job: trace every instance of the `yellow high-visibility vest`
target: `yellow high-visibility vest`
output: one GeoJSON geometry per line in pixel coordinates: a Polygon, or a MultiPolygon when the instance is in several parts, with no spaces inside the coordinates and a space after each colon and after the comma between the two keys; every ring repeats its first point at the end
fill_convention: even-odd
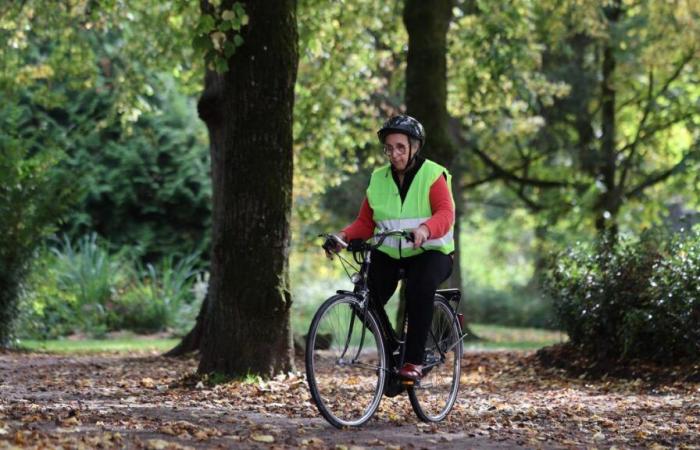
{"type": "MultiPolygon", "coordinates": [[[[367,191],[367,197],[369,205],[373,211],[373,218],[376,224],[375,233],[385,230],[401,229],[408,230],[416,228],[430,218],[432,214],[429,196],[431,187],[438,177],[445,175],[449,190],[452,197],[451,176],[445,167],[426,159],[415,175],[402,204],[398,187],[392,176],[390,163],[373,171],[367,191]]],[[[388,237],[379,250],[396,259],[413,256],[423,252],[420,248],[414,249],[412,243],[398,237],[388,237]]],[[[454,224],[445,236],[435,239],[430,239],[425,242],[422,247],[427,250],[437,250],[446,254],[451,254],[454,250],[454,224]]],[[[451,199],[454,207],[454,198],[451,199]]]]}

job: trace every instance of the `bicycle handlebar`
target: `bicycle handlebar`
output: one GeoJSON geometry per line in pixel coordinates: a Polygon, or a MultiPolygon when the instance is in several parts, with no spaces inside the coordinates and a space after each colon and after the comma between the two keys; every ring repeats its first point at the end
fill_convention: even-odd
{"type": "Polygon", "coordinates": [[[381,246],[386,238],[393,236],[399,236],[404,238],[410,242],[414,242],[414,237],[413,232],[399,229],[392,230],[389,230],[378,233],[370,237],[370,238],[363,242],[363,247],[358,249],[354,246],[352,246],[334,234],[323,233],[318,236],[326,238],[322,248],[330,251],[331,242],[335,241],[343,247],[351,251],[356,250],[372,250],[381,246]],[[378,241],[374,244],[369,242],[376,239],[378,241]]]}

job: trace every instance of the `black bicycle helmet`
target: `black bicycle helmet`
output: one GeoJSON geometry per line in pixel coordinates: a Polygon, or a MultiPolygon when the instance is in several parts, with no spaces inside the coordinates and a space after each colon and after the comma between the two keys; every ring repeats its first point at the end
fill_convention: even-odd
{"type": "Polygon", "coordinates": [[[384,143],[384,140],[388,134],[394,133],[398,132],[409,136],[420,141],[421,143],[421,148],[425,143],[425,131],[423,126],[419,121],[412,117],[407,115],[396,115],[387,120],[383,126],[378,130],[377,135],[381,143],[384,143]]]}

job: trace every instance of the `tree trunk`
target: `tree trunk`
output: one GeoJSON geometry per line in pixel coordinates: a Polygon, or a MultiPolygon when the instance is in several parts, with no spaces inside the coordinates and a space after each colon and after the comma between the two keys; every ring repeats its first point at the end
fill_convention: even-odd
{"type": "Polygon", "coordinates": [[[425,155],[448,168],[452,167],[455,154],[455,146],[448,132],[449,118],[446,106],[447,98],[447,73],[446,58],[447,52],[446,35],[452,16],[453,0],[441,0],[428,2],[421,0],[406,0],[403,15],[404,23],[408,33],[409,41],[406,72],[406,90],[405,94],[407,113],[415,117],[425,126],[427,137],[425,155]]]}
{"type": "MultiPolygon", "coordinates": [[[[442,0],[430,2],[419,0],[406,0],[403,15],[403,20],[409,36],[406,75],[406,103],[407,113],[420,121],[426,129],[426,147],[423,151],[425,156],[448,168],[458,180],[459,174],[455,173],[456,147],[449,130],[449,117],[446,106],[447,98],[447,66],[446,62],[447,48],[446,38],[455,2],[451,0],[442,0]]],[[[453,272],[448,283],[451,287],[461,287],[461,270],[457,251],[455,258],[453,272]]],[[[460,248],[457,222],[455,229],[455,249],[460,248]]],[[[456,203],[456,222],[459,217],[459,202],[456,203]]],[[[460,199],[459,192],[454,192],[456,201],[460,199]]]]}
{"type": "MultiPolygon", "coordinates": [[[[621,192],[616,183],[617,154],[616,149],[616,93],[614,76],[616,63],[613,39],[615,34],[611,32],[610,40],[604,45],[603,52],[601,90],[601,126],[602,130],[601,143],[601,170],[602,182],[606,189],[599,197],[596,210],[596,228],[601,238],[613,246],[617,238],[617,229],[616,218],[621,202],[620,196],[621,192]]],[[[615,26],[622,12],[620,2],[616,0],[613,5],[604,9],[611,29],[615,26]]]]}
{"type": "Polygon", "coordinates": [[[289,314],[291,303],[288,273],[289,232],[292,192],[292,115],[298,58],[295,4],[294,0],[278,0],[265,2],[242,2],[250,22],[242,31],[243,44],[228,61],[229,71],[222,75],[209,71],[205,78],[205,90],[200,98],[198,109],[209,130],[212,160],[213,196],[213,220],[210,286],[199,368],[200,373],[216,372],[231,375],[254,373],[266,376],[293,369],[292,343],[289,314]]]}
{"type": "MultiPolygon", "coordinates": [[[[407,113],[420,121],[426,129],[426,147],[423,152],[425,156],[448,168],[454,176],[453,186],[457,186],[459,178],[456,161],[457,147],[450,133],[450,119],[447,109],[447,33],[453,14],[454,0],[439,0],[428,2],[421,0],[406,0],[403,12],[403,20],[409,36],[406,75],[406,103],[407,113]]],[[[453,194],[456,202],[454,237],[456,251],[454,261],[452,274],[447,283],[450,287],[461,288],[461,267],[459,257],[459,228],[461,190],[457,189],[453,194]]],[[[465,324],[465,332],[475,337],[465,324]]]]}

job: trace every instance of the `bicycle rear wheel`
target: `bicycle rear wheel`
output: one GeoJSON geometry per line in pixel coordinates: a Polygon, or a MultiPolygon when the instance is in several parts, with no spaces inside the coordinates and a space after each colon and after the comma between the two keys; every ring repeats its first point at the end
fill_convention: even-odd
{"type": "Polygon", "coordinates": [[[360,317],[360,306],[358,300],[351,296],[337,295],[326,300],[316,313],[311,323],[306,342],[306,375],[312,397],[323,417],[336,427],[357,426],[369,420],[378,407],[382,397],[386,375],[386,356],[377,320],[369,310],[364,321],[360,317]]]}
{"type": "Polygon", "coordinates": [[[460,328],[453,309],[443,297],[435,296],[433,307],[433,317],[426,345],[424,360],[424,374],[420,382],[409,389],[409,398],[415,413],[422,421],[436,422],[444,419],[454,405],[458,393],[461,370],[461,360],[463,349],[460,328]]]}

